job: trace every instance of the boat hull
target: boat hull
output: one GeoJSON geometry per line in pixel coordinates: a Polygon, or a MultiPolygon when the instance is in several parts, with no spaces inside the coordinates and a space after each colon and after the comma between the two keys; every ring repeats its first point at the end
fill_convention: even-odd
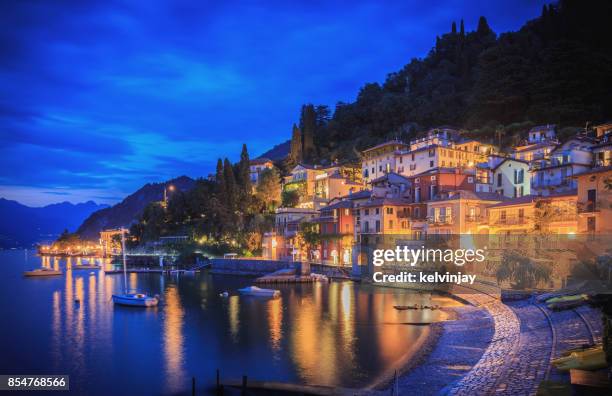
{"type": "Polygon", "coordinates": [[[45,271],[38,271],[34,270],[36,271],[27,271],[22,274],[26,277],[43,277],[58,276],[62,275],[62,271],[51,271],[53,270],[45,271]]]}
{"type": "Polygon", "coordinates": [[[114,303],[118,305],[138,307],[148,307],[157,306],[158,302],[157,298],[151,297],[140,297],[120,295],[113,295],[112,298],[114,303]]]}
{"type": "Polygon", "coordinates": [[[265,297],[275,298],[276,297],[280,297],[280,291],[272,289],[263,289],[255,287],[246,287],[248,288],[238,289],[238,292],[242,295],[246,296],[265,297]]]}

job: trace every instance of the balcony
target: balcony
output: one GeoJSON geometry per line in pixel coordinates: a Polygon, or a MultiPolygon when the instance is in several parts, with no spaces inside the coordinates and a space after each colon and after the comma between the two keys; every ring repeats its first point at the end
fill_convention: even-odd
{"type": "Polygon", "coordinates": [[[480,215],[474,215],[466,214],[465,219],[465,221],[470,223],[481,222],[485,220],[484,216],[480,215]]]}
{"type": "Polygon", "coordinates": [[[397,218],[400,218],[405,219],[410,218],[410,213],[405,211],[398,211],[397,214],[397,218]]]}
{"type": "Polygon", "coordinates": [[[431,216],[427,218],[428,224],[435,226],[452,225],[453,223],[453,218],[450,216],[445,216],[431,217],[431,216]]]}
{"type": "Polygon", "coordinates": [[[525,217],[507,217],[503,218],[500,218],[495,221],[495,224],[502,225],[523,225],[527,223],[525,217]]]}

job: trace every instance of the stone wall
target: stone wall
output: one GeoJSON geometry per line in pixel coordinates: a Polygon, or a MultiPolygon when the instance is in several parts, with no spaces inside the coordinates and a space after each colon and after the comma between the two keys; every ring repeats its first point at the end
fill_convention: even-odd
{"type": "Polygon", "coordinates": [[[297,263],[294,262],[284,261],[249,259],[233,259],[215,258],[210,260],[211,264],[211,273],[216,274],[249,275],[260,276],[282,269],[295,268],[297,263]]]}

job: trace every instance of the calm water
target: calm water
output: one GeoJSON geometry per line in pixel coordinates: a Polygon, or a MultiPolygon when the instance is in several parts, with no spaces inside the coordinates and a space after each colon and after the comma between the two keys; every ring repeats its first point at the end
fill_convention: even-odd
{"type": "Polygon", "coordinates": [[[45,259],[20,251],[0,251],[0,316],[4,322],[0,328],[0,374],[70,374],[71,390],[89,394],[180,394],[190,390],[191,377],[196,376],[200,387],[214,382],[216,368],[220,368],[222,379],[236,379],[245,374],[254,379],[358,387],[367,385],[387,370],[394,368],[423,328],[402,323],[436,320],[438,312],[396,311],[394,304],[430,303],[427,297],[398,290],[374,288],[349,282],[334,282],[330,284],[280,285],[282,298],[273,300],[237,296],[235,290],[250,284],[249,278],[203,274],[185,275],[128,274],[130,288],[162,295],[162,302],[158,308],[146,309],[115,307],[110,300],[112,293],[122,291],[123,275],[105,275],[103,271],[71,270],[76,261],[45,259]],[[65,271],[62,276],[45,279],[23,278],[22,271],[43,265],[58,266],[65,271]],[[225,289],[232,295],[226,300],[218,296],[225,289]]]}

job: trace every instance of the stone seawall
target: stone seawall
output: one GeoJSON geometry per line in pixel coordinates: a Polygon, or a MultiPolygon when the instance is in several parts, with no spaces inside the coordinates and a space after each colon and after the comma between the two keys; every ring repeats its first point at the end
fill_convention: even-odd
{"type": "Polygon", "coordinates": [[[215,258],[210,260],[211,264],[211,273],[216,274],[245,275],[260,276],[282,269],[294,268],[300,263],[285,261],[262,260],[252,259],[231,259],[215,258]]]}

